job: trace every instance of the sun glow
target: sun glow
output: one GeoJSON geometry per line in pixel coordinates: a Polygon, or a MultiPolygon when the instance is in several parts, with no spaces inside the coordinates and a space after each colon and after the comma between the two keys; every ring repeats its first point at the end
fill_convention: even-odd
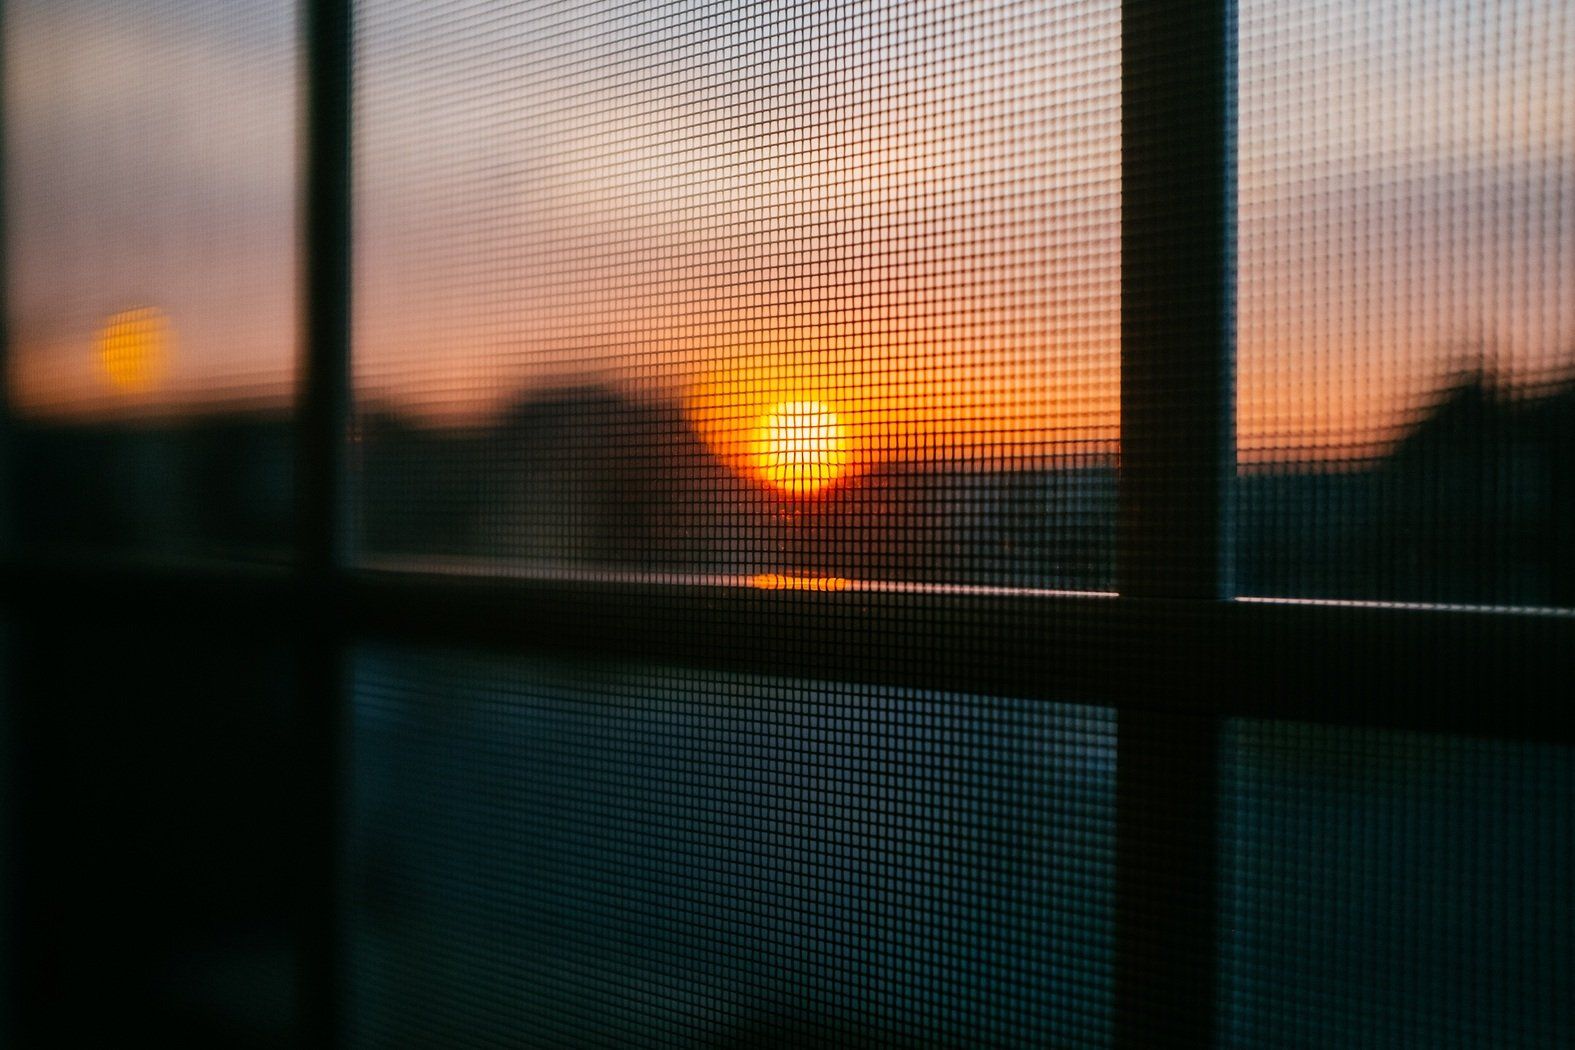
{"type": "Polygon", "coordinates": [[[860,375],[856,368],[834,366],[827,345],[777,345],[743,348],[729,354],[687,395],[687,412],[694,427],[720,461],[740,475],[781,496],[807,501],[828,493],[874,466],[894,421],[873,389],[849,389],[860,375]]]}
{"type": "Polygon", "coordinates": [[[97,337],[95,347],[98,362],[109,385],[127,394],[150,390],[162,375],[168,358],[171,340],[169,320],[162,310],[152,307],[144,307],[120,312],[109,317],[97,337]]]}
{"type": "Polygon", "coordinates": [[[751,577],[748,584],[755,589],[766,590],[844,591],[851,586],[850,580],[842,577],[773,573],[765,573],[751,577]]]}
{"type": "Polygon", "coordinates": [[[779,489],[794,495],[804,495],[818,491],[837,480],[846,469],[848,460],[847,434],[836,413],[819,400],[785,401],[774,405],[763,421],[757,470],[764,479],[779,489]]]}

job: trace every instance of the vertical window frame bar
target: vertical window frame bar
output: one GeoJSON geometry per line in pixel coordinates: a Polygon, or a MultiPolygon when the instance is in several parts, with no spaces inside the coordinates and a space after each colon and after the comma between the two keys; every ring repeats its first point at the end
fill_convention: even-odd
{"type": "Polygon", "coordinates": [[[9,248],[9,111],[7,59],[9,19],[8,0],[0,0],[0,551],[7,565],[15,559],[15,500],[11,498],[15,460],[11,389],[11,320],[9,248]]]}
{"type": "MultiPolygon", "coordinates": [[[[1234,0],[1124,0],[1122,14],[1121,470],[1118,494],[1117,588],[1122,597],[1212,603],[1230,598],[1227,504],[1234,467],[1233,343],[1234,339],[1234,0]]],[[[1213,1042],[1217,972],[1217,793],[1219,720],[1213,717],[1140,707],[1118,711],[1116,952],[1113,1029],[1115,1047],[1208,1046],[1213,1042]]],[[[1186,675],[1175,690],[1207,689],[1208,675],[1186,675]]]]}
{"type": "Polygon", "coordinates": [[[302,1046],[332,1048],[342,1043],[345,976],[341,947],[342,881],[340,869],[350,697],[348,667],[349,630],[339,614],[350,549],[348,468],[350,386],[352,0],[300,0],[304,133],[301,177],[301,344],[296,411],[296,581],[305,603],[301,617],[297,722],[301,776],[298,786],[303,842],[298,891],[298,1020],[302,1046]]]}
{"type": "MultiPolygon", "coordinates": [[[[18,948],[23,927],[17,887],[24,866],[17,860],[25,843],[18,825],[23,783],[16,769],[12,744],[16,737],[15,678],[11,653],[11,617],[18,607],[5,587],[0,587],[0,668],[0,801],[0,913],[0,1045],[12,1045],[21,1040],[17,1006],[29,989],[18,948]]],[[[7,0],[0,0],[0,562],[9,566],[15,558],[13,520],[15,509],[12,479],[15,462],[10,379],[11,336],[9,244],[9,145],[8,50],[9,10],[7,0]]]]}

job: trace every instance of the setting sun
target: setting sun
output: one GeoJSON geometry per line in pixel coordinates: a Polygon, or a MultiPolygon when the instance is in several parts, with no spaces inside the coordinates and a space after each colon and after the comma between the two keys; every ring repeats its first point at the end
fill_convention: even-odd
{"type": "Polygon", "coordinates": [[[837,479],[846,469],[848,457],[847,435],[835,412],[818,400],[782,402],[774,406],[764,420],[758,469],[762,476],[775,487],[794,495],[805,495],[819,490],[837,479]]]}
{"type": "Polygon", "coordinates": [[[834,352],[841,349],[828,343],[800,345],[781,344],[732,348],[704,381],[689,390],[686,400],[687,413],[697,432],[721,461],[739,474],[780,495],[801,499],[814,498],[869,470],[879,458],[896,421],[888,391],[861,391],[853,398],[843,386],[858,372],[831,367],[834,352]]]}
{"type": "Polygon", "coordinates": [[[109,317],[98,335],[95,346],[98,362],[109,384],[116,389],[128,393],[146,391],[154,385],[162,373],[168,356],[170,343],[170,328],[167,316],[158,308],[144,307],[120,312],[109,317]]]}

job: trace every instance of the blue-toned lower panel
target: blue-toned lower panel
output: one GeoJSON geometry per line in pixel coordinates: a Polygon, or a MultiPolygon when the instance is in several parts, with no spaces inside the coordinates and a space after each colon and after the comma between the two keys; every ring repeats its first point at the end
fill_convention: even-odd
{"type": "Polygon", "coordinates": [[[1226,728],[1222,800],[1222,1043],[1234,1047],[1567,1047],[1575,1044],[1575,921],[1571,830],[1575,809],[1575,769],[1569,748],[1428,735],[1241,721],[1226,728]]]}
{"type": "Polygon", "coordinates": [[[350,846],[353,1043],[362,1046],[878,1046],[1103,1045],[1109,1034],[1114,838],[1114,716],[1109,710],[1047,703],[636,668],[608,669],[554,662],[401,655],[365,653],[357,666],[350,846]]]}

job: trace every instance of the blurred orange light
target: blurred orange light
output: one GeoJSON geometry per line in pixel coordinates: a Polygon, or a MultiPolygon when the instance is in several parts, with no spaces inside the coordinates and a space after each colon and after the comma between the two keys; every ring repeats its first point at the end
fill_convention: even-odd
{"type": "Polygon", "coordinates": [[[752,587],[763,590],[800,590],[823,591],[843,591],[849,589],[850,581],[843,577],[806,576],[786,574],[766,573],[751,577],[749,582],[752,587]]]}
{"type": "Polygon", "coordinates": [[[840,477],[848,465],[848,444],[846,431],[835,412],[818,400],[780,402],[771,408],[763,421],[759,439],[756,469],[771,484],[792,495],[804,495],[820,490],[840,477]]]}
{"type": "Polygon", "coordinates": [[[162,374],[170,351],[171,340],[169,320],[162,310],[152,307],[142,307],[117,313],[109,317],[98,334],[95,345],[97,360],[109,385],[118,390],[129,393],[145,391],[153,387],[162,374]]]}
{"type": "Polygon", "coordinates": [[[880,457],[883,439],[894,423],[882,390],[856,386],[861,374],[856,366],[832,364],[832,350],[823,345],[776,344],[764,347],[739,348],[687,394],[687,411],[691,422],[715,455],[735,472],[783,496],[805,501],[825,494],[849,479],[869,470],[880,457]]]}

